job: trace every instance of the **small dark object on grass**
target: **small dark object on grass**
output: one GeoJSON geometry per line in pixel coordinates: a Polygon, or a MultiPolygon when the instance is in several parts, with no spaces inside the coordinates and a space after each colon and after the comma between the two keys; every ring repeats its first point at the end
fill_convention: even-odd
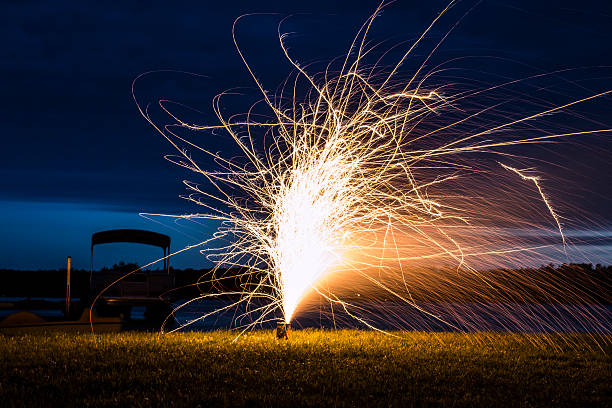
{"type": "Polygon", "coordinates": [[[290,329],[290,323],[278,322],[277,325],[276,333],[277,339],[283,339],[287,340],[290,329]]]}

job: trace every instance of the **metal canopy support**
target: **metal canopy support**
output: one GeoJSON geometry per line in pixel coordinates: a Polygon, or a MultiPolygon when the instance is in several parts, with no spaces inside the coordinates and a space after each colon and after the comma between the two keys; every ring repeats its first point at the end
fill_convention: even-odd
{"type": "Polygon", "coordinates": [[[170,253],[170,237],[166,235],[145,230],[127,229],[115,229],[117,230],[112,230],[97,232],[92,235],[91,246],[90,275],[90,286],[93,273],[93,262],[94,246],[99,244],[124,242],[129,243],[137,243],[161,247],[163,249],[164,257],[164,268],[169,275],[169,261],[168,257],[170,253]]]}

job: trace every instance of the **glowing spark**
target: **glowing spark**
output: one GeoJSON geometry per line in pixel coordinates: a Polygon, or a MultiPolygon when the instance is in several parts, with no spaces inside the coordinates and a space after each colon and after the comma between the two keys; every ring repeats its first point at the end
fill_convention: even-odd
{"type": "Polygon", "coordinates": [[[557,226],[560,235],[562,239],[563,245],[565,248],[566,244],[565,236],[563,230],[559,217],[552,206],[548,198],[543,191],[540,182],[541,178],[538,176],[530,176],[525,173],[528,170],[520,170],[504,164],[502,163],[498,163],[505,169],[515,173],[520,176],[523,180],[532,181],[535,185],[539,193],[549,212],[553,218],[557,226]]]}

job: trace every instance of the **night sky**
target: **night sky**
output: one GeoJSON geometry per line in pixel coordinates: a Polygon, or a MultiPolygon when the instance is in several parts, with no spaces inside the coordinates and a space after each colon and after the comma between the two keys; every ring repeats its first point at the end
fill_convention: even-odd
{"type": "MultiPolygon", "coordinates": [[[[272,91],[290,74],[290,66],[282,59],[276,34],[278,21],[292,13],[282,30],[295,33],[290,37],[291,52],[301,62],[327,61],[345,52],[356,30],[378,4],[374,2],[339,1],[283,2],[243,2],[227,0],[218,2],[148,2],[131,5],[115,2],[92,2],[4,1],[0,7],[0,79],[2,94],[2,159],[0,166],[0,268],[27,269],[63,267],[66,255],[72,255],[75,268],[86,268],[89,264],[89,242],[92,232],[114,228],[144,228],[171,235],[173,250],[209,237],[214,225],[161,224],[138,216],[139,211],[181,214],[199,211],[178,196],[186,191],[181,181],[196,177],[162,158],[173,153],[170,145],[141,118],[131,95],[132,80],[141,73],[156,70],[178,71],[154,74],[139,83],[138,93],[144,100],[168,97],[202,109],[201,123],[217,123],[210,107],[213,95],[232,87],[250,87],[252,95],[253,85],[234,48],[231,35],[232,21],[244,13],[279,13],[253,16],[243,20],[237,30],[238,39],[259,79],[272,91]],[[198,79],[178,74],[180,70],[206,75],[198,79]]],[[[533,71],[546,72],[564,68],[587,67],[585,84],[596,93],[612,88],[612,55],[612,4],[609,0],[559,1],[484,0],[469,12],[435,56],[437,62],[463,55],[502,57],[528,65],[533,71]]],[[[604,230],[612,224],[611,194],[610,135],[582,139],[580,147],[565,148],[577,162],[571,168],[584,188],[567,199],[587,214],[593,229],[604,230]]],[[[386,8],[375,26],[372,39],[393,45],[419,36],[447,1],[399,1],[386,8]]],[[[158,254],[153,250],[128,248],[132,253],[101,250],[98,266],[120,260],[141,262],[158,254]]],[[[477,2],[461,1],[430,35],[432,45],[477,2]]],[[[606,97],[585,108],[601,127],[612,127],[612,99],[606,97]]],[[[171,260],[175,267],[204,267],[210,265],[197,251],[171,260]]],[[[491,72],[508,70],[503,62],[490,62],[491,72]]],[[[219,141],[202,135],[199,142],[210,147],[219,141]]]]}

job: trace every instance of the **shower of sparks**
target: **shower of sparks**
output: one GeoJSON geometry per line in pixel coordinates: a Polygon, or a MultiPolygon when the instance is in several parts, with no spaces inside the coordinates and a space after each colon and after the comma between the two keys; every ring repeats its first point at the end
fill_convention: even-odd
{"type": "MultiPolygon", "coordinates": [[[[362,313],[365,304],[342,297],[330,287],[339,285],[344,291],[360,292],[364,283],[375,289],[369,296],[401,301],[429,317],[445,322],[441,314],[414,299],[414,291],[427,284],[429,277],[413,272],[426,263],[437,261],[460,274],[470,275],[480,286],[475,291],[485,300],[493,287],[489,277],[479,274],[471,261],[520,259],[548,246],[540,243],[525,243],[507,231],[528,226],[542,228],[534,219],[522,220],[516,208],[539,208],[507,176],[478,160],[483,155],[503,155],[504,147],[544,142],[574,135],[611,131],[541,131],[525,136],[524,130],[512,136],[517,127],[611,92],[608,91],[518,117],[516,113],[498,109],[503,103],[475,107],[472,99],[504,85],[469,91],[458,91],[449,84],[432,84],[435,71],[423,72],[437,45],[410,76],[400,76],[401,68],[437,21],[453,5],[452,1],[393,66],[366,65],[365,60],[371,51],[365,38],[383,5],[363,24],[338,69],[329,68],[320,75],[311,75],[288,52],[286,36],[279,33],[280,46],[296,73],[274,97],[259,82],[233,36],[236,48],[272,115],[264,121],[251,110],[241,116],[224,117],[220,105],[221,93],[213,103],[220,124],[212,126],[196,125],[180,118],[173,103],[162,99],[158,104],[173,122],[162,126],[152,119],[148,108],[141,108],[142,115],[181,153],[170,160],[206,178],[206,189],[195,183],[185,182],[192,193],[187,198],[202,206],[205,211],[180,218],[218,220],[222,225],[215,236],[225,244],[207,251],[216,268],[240,267],[241,292],[206,294],[188,302],[225,295],[240,297],[214,314],[242,304],[251,307],[243,314],[257,316],[238,327],[245,330],[279,317],[289,324],[305,297],[316,294],[365,325],[376,329],[376,325],[362,313]],[[182,131],[225,131],[241,153],[228,158],[191,141],[182,131]],[[198,163],[187,150],[206,156],[218,166],[215,171],[198,163]],[[311,89],[306,97],[300,96],[303,82],[311,89]],[[505,198],[510,190],[517,194],[512,203],[505,198]]],[[[534,183],[563,237],[560,220],[536,178],[503,163],[502,167],[534,183]]],[[[510,291],[498,298],[510,302],[520,299],[519,291],[510,291]]],[[[439,282],[429,292],[444,293],[444,286],[439,282]]],[[[208,318],[212,312],[184,324],[208,318]]]]}

